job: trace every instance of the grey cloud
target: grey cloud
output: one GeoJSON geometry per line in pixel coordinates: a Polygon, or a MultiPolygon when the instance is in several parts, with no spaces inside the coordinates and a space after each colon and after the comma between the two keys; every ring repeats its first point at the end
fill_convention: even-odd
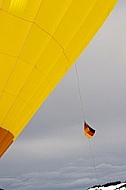
{"type": "MultiPolygon", "coordinates": [[[[35,190],[44,189],[66,189],[73,190],[71,189],[79,190],[84,189],[91,186],[95,183],[96,184],[97,183],[97,179],[94,175],[94,168],[90,167],[84,167],[84,164],[82,165],[84,162],[83,158],[80,162],[81,163],[80,167],[77,163],[79,161],[76,161],[76,164],[74,163],[65,167],[60,168],[59,170],[51,171],[36,172],[23,174],[21,175],[9,178],[10,177],[2,178],[1,177],[0,182],[2,186],[3,187],[9,189],[17,190],[21,190],[24,188],[27,190],[32,190],[37,189],[35,190]]],[[[103,183],[105,183],[106,179],[116,180],[120,180],[121,177],[125,176],[126,172],[122,172],[122,168],[125,170],[126,166],[119,166],[107,164],[104,163],[96,167],[99,176],[99,180],[103,183]]]]}

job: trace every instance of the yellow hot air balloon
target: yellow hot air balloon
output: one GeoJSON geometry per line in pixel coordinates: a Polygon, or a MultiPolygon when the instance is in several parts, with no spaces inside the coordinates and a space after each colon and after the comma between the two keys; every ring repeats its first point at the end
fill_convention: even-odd
{"type": "Polygon", "coordinates": [[[0,0],[0,111],[0,158],[6,150],[17,137],[43,102],[66,73],[96,33],[112,10],[117,1],[118,0],[34,0],[36,1],[28,0],[0,0]]]}

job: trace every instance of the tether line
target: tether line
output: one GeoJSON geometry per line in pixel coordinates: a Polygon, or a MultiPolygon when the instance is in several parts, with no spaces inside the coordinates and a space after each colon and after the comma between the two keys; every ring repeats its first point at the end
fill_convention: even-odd
{"type": "MultiPolygon", "coordinates": [[[[79,95],[80,102],[81,108],[83,119],[84,122],[85,120],[85,118],[84,111],[82,98],[80,85],[79,76],[77,66],[75,61],[75,69],[76,73],[77,83],[79,95]]],[[[93,152],[90,141],[90,139],[88,139],[90,151],[93,163],[94,171],[94,172],[98,185],[100,185],[99,180],[97,173],[97,171],[94,157],[93,152]]]]}
{"type": "Polygon", "coordinates": [[[91,144],[90,139],[88,139],[90,150],[92,158],[94,170],[95,176],[98,184],[96,185],[100,185],[98,175],[97,176],[97,171],[95,161],[93,152],[91,144]]]}
{"type": "Polygon", "coordinates": [[[81,108],[83,118],[83,122],[85,120],[84,111],[82,98],[81,93],[80,84],[79,79],[78,70],[76,65],[76,61],[75,63],[75,68],[77,80],[77,84],[78,88],[79,96],[81,108]]]}

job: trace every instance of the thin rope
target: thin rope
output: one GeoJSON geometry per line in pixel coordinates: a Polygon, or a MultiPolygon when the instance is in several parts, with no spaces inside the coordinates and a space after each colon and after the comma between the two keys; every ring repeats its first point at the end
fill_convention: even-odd
{"type": "Polygon", "coordinates": [[[96,185],[100,185],[100,184],[97,172],[95,161],[93,152],[91,144],[90,139],[88,139],[90,150],[92,158],[94,170],[94,173],[98,184],[96,185]]]}
{"type": "MultiPolygon", "coordinates": [[[[84,111],[82,98],[80,85],[79,76],[77,66],[75,61],[75,66],[77,81],[78,89],[80,101],[81,108],[83,119],[84,122],[85,120],[85,118],[84,111]]],[[[90,151],[93,163],[94,171],[94,172],[98,185],[100,185],[99,180],[97,173],[97,171],[94,157],[93,152],[90,141],[90,139],[88,139],[90,151]]]]}
{"type": "Polygon", "coordinates": [[[79,79],[78,70],[76,65],[76,61],[75,63],[75,68],[77,80],[77,84],[78,88],[79,96],[81,108],[83,118],[83,122],[85,120],[84,113],[83,103],[81,93],[81,91],[79,79]]]}

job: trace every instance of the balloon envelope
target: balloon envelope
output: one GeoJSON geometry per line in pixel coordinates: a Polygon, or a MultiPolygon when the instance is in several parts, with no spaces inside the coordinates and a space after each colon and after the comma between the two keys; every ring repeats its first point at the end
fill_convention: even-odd
{"type": "Polygon", "coordinates": [[[105,20],[113,8],[117,1],[118,0],[52,0],[37,0],[33,1],[29,0],[0,0],[0,106],[1,110],[0,115],[0,156],[4,155],[3,154],[10,145],[17,137],[43,102],[52,91],[69,69],[91,40],[105,20]]]}

